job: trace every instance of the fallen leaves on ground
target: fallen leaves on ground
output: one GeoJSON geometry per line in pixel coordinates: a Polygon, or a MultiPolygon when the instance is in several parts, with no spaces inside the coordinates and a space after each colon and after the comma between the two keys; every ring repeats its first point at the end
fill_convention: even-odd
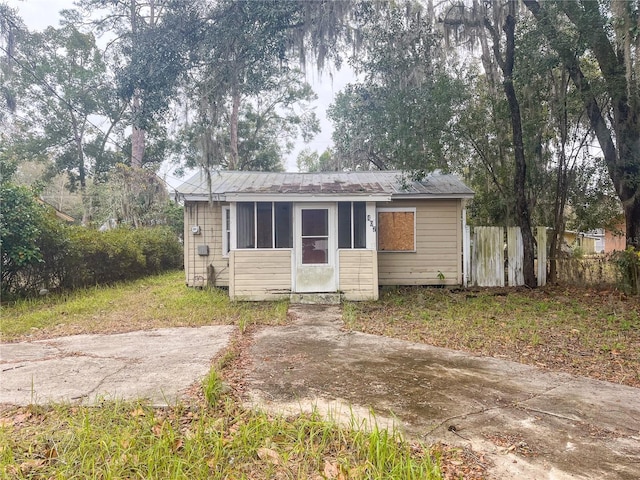
{"type": "Polygon", "coordinates": [[[627,297],[619,292],[577,288],[551,287],[540,289],[494,289],[452,290],[418,287],[411,287],[383,293],[379,302],[349,303],[345,317],[348,328],[374,334],[421,342],[440,347],[511,360],[545,369],[560,371],[640,388],[640,297],[627,297]]]}
{"type": "Polygon", "coordinates": [[[534,457],[538,455],[538,453],[535,448],[525,441],[521,436],[499,432],[492,432],[490,433],[484,433],[483,437],[502,448],[502,453],[504,454],[511,453],[525,457],[534,457]]]}
{"type": "Polygon", "coordinates": [[[492,464],[490,460],[485,458],[483,454],[477,453],[467,447],[453,446],[441,443],[437,443],[430,446],[433,455],[439,458],[440,462],[442,475],[444,480],[462,479],[469,480],[483,480],[487,478],[487,470],[492,464]]]}

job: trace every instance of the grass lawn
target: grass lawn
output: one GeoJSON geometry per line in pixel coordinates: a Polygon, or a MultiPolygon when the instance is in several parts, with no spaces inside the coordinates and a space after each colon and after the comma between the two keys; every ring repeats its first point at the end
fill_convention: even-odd
{"type": "Polygon", "coordinates": [[[1,310],[2,320],[0,327],[3,342],[40,339],[58,336],[86,333],[112,333],[154,328],[224,324],[236,324],[243,330],[253,324],[283,324],[286,320],[288,302],[250,303],[230,302],[226,291],[217,289],[194,289],[185,286],[184,272],[180,271],[150,277],[129,283],[85,289],[66,294],[49,296],[3,306],[1,310]]]}
{"type": "Polygon", "coordinates": [[[134,403],[107,403],[99,407],[83,407],[60,405],[5,410],[0,417],[0,478],[49,478],[232,479],[370,479],[374,478],[405,479],[439,479],[438,450],[426,451],[422,446],[401,441],[397,434],[377,429],[367,432],[358,429],[341,427],[316,415],[306,415],[289,418],[275,417],[241,408],[229,397],[222,397],[214,404],[201,404],[160,409],[134,403]]]}
{"type": "Polygon", "coordinates": [[[511,360],[536,366],[633,386],[640,387],[640,298],[623,296],[618,292],[556,287],[532,290],[514,289],[454,290],[416,287],[410,288],[384,289],[378,302],[347,303],[344,308],[344,319],[347,327],[351,329],[511,360]]]}

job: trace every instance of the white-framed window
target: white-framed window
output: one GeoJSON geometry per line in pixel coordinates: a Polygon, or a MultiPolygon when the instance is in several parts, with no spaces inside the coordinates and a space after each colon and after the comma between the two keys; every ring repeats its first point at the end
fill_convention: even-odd
{"type": "Polygon", "coordinates": [[[416,252],[416,207],[409,207],[407,208],[380,208],[377,213],[378,251],[387,252],[416,252]]]}
{"type": "Polygon", "coordinates": [[[236,241],[238,249],[267,248],[293,248],[293,204],[289,202],[237,202],[236,207],[236,241]]]}
{"type": "Polygon", "coordinates": [[[230,249],[231,239],[231,221],[230,206],[222,206],[222,257],[228,257],[230,249]]]}

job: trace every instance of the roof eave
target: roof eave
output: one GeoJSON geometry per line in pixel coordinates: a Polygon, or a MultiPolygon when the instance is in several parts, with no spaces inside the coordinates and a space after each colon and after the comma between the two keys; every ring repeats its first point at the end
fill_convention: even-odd
{"type": "Polygon", "coordinates": [[[271,193],[267,194],[247,193],[207,194],[185,193],[176,192],[185,201],[219,201],[223,202],[228,201],[273,201],[284,202],[288,201],[301,202],[336,201],[363,201],[386,202],[394,200],[456,199],[470,199],[474,197],[474,193],[445,194],[420,194],[416,193],[404,194],[386,194],[324,194],[320,193],[314,194],[293,194],[271,193]]]}
{"type": "Polygon", "coordinates": [[[431,193],[417,194],[419,193],[401,194],[396,193],[392,195],[392,199],[414,200],[435,199],[469,199],[474,197],[474,193],[459,193],[435,194],[431,193]]]}
{"type": "Polygon", "coordinates": [[[289,193],[226,193],[226,201],[275,201],[284,202],[288,201],[295,202],[351,201],[371,201],[375,202],[380,201],[391,201],[391,195],[387,193],[322,193],[319,192],[315,193],[301,193],[297,194],[289,193]]]}
{"type": "Polygon", "coordinates": [[[208,195],[210,194],[190,193],[186,193],[176,192],[176,195],[181,198],[185,201],[226,201],[224,194],[214,194],[208,195]]]}

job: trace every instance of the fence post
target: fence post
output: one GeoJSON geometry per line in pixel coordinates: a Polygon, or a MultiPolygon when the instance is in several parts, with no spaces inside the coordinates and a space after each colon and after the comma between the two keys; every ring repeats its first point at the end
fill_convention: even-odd
{"type": "Polygon", "coordinates": [[[473,263],[474,278],[476,285],[489,287],[494,286],[504,287],[504,231],[502,227],[474,227],[473,263]]]}
{"type": "Polygon", "coordinates": [[[546,285],[547,273],[547,227],[537,227],[536,237],[537,247],[537,283],[538,287],[546,285]]]}
{"type": "Polygon", "coordinates": [[[524,285],[523,262],[524,253],[523,252],[523,242],[520,227],[507,227],[508,278],[508,286],[519,286],[524,285]]]}
{"type": "Polygon", "coordinates": [[[465,224],[463,231],[463,286],[466,288],[471,281],[471,272],[470,239],[470,226],[465,224]]]}

